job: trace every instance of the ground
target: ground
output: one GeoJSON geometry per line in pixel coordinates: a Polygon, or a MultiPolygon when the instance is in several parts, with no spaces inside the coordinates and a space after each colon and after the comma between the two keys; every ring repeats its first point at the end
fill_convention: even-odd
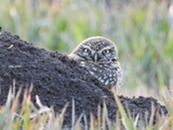
{"type": "MultiPolygon", "coordinates": [[[[61,110],[68,101],[69,105],[65,115],[65,124],[71,124],[71,113],[72,107],[71,103],[73,98],[75,102],[75,108],[76,118],[80,116],[81,113],[85,113],[88,118],[91,111],[96,117],[98,104],[102,106],[103,100],[105,101],[108,109],[108,114],[110,119],[115,119],[118,108],[114,99],[112,93],[109,89],[103,88],[95,78],[91,75],[88,72],[85,68],[79,66],[75,61],[68,59],[68,57],[57,52],[49,52],[44,49],[35,47],[32,44],[22,40],[17,36],[12,35],[9,33],[5,32],[0,34],[0,93],[0,106],[4,105],[6,101],[10,86],[15,79],[16,91],[20,87],[25,88],[29,88],[33,83],[32,98],[33,103],[35,103],[35,95],[39,96],[42,103],[47,106],[53,106],[57,113],[61,111],[61,110]]],[[[146,97],[129,98],[121,95],[119,98],[121,102],[125,109],[128,108],[134,117],[139,114],[142,118],[147,112],[148,114],[147,122],[151,113],[151,105],[153,104],[160,115],[161,114],[166,115],[167,113],[166,107],[159,104],[156,99],[151,97],[145,98],[146,97]]],[[[155,113],[154,120],[153,124],[158,116],[155,113]]],[[[19,100],[22,101],[22,95],[19,100]]]]}

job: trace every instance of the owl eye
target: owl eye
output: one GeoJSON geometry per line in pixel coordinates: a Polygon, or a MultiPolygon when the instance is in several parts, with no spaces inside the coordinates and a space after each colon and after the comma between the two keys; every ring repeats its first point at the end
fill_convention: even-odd
{"type": "Polygon", "coordinates": [[[101,53],[105,55],[106,54],[108,54],[112,51],[109,49],[105,50],[101,53]]]}
{"type": "Polygon", "coordinates": [[[83,52],[88,53],[90,53],[90,50],[88,48],[84,48],[83,51],[83,52]]]}

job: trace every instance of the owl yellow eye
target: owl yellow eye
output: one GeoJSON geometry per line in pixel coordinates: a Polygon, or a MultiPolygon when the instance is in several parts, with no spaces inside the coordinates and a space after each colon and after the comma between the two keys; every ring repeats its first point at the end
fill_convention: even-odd
{"type": "Polygon", "coordinates": [[[85,48],[82,50],[86,53],[89,53],[91,51],[87,48],[85,48]]]}
{"type": "Polygon", "coordinates": [[[110,50],[108,49],[106,50],[105,50],[101,53],[105,54],[109,54],[110,52],[110,50]]]}

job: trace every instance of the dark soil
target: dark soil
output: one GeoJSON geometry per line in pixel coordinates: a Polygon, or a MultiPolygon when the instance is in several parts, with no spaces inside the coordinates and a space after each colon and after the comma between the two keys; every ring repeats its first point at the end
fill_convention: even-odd
{"type": "MultiPolygon", "coordinates": [[[[88,118],[91,111],[96,117],[98,104],[102,106],[103,100],[105,100],[108,109],[109,119],[115,119],[118,109],[111,92],[107,89],[102,87],[97,80],[88,73],[88,71],[81,67],[74,61],[68,59],[68,57],[57,52],[49,52],[43,49],[35,47],[31,44],[25,41],[21,40],[18,36],[14,36],[9,33],[5,32],[5,33],[0,34],[0,95],[0,105],[4,105],[6,101],[10,86],[15,79],[16,83],[16,91],[20,87],[25,88],[29,88],[32,82],[34,86],[32,92],[32,100],[35,104],[35,95],[38,95],[43,105],[53,106],[56,112],[59,113],[68,101],[69,105],[65,115],[65,124],[70,126],[71,122],[71,113],[72,107],[71,103],[73,98],[75,102],[75,110],[76,117],[79,117],[81,113],[85,113],[88,118]]],[[[152,104],[156,107],[157,115],[155,112],[154,119],[154,124],[159,114],[160,115],[167,115],[167,111],[165,107],[161,105],[154,99],[150,97],[148,98],[143,97],[133,98],[129,98],[122,96],[118,96],[126,111],[127,107],[132,114],[132,118],[139,114],[142,117],[147,116],[144,114],[148,113],[146,121],[148,122],[150,118],[151,112],[151,108],[152,104]]]]}

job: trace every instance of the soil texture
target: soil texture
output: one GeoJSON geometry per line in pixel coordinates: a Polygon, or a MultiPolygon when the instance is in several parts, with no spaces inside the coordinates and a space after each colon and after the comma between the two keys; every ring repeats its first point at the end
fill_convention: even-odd
{"type": "MultiPolygon", "coordinates": [[[[30,88],[32,82],[33,86],[31,99],[36,106],[35,96],[38,95],[43,105],[49,106],[53,106],[55,111],[59,113],[68,101],[69,104],[65,116],[65,120],[64,124],[70,126],[71,122],[72,101],[74,98],[76,119],[83,113],[88,118],[91,112],[97,117],[97,113],[98,103],[103,109],[103,100],[106,104],[108,109],[108,115],[110,119],[115,120],[118,110],[116,103],[110,90],[103,88],[95,78],[91,75],[88,72],[85,68],[79,66],[75,61],[71,60],[65,55],[58,52],[50,52],[45,50],[41,48],[35,47],[32,44],[22,40],[18,36],[5,32],[0,34],[0,104],[1,106],[5,104],[10,87],[15,79],[16,85],[16,92],[21,86],[24,90],[26,88],[30,88]]],[[[151,97],[146,98],[141,96],[137,98],[130,98],[122,96],[118,96],[120,100],[127,113],[127,108],[131,113],[134,118],[138,115],[142,118],[147,122],[150,120],[152,103],[155,108],[154,120],[153,123],[161,116],[166,116],[168,112],[166,108],[158,103],[157,100],[151,97]],[[147,116],[147,118],[143,118],[147,116]]],[[[22,101],[22,98],[19,99],[22,101]]]]}

